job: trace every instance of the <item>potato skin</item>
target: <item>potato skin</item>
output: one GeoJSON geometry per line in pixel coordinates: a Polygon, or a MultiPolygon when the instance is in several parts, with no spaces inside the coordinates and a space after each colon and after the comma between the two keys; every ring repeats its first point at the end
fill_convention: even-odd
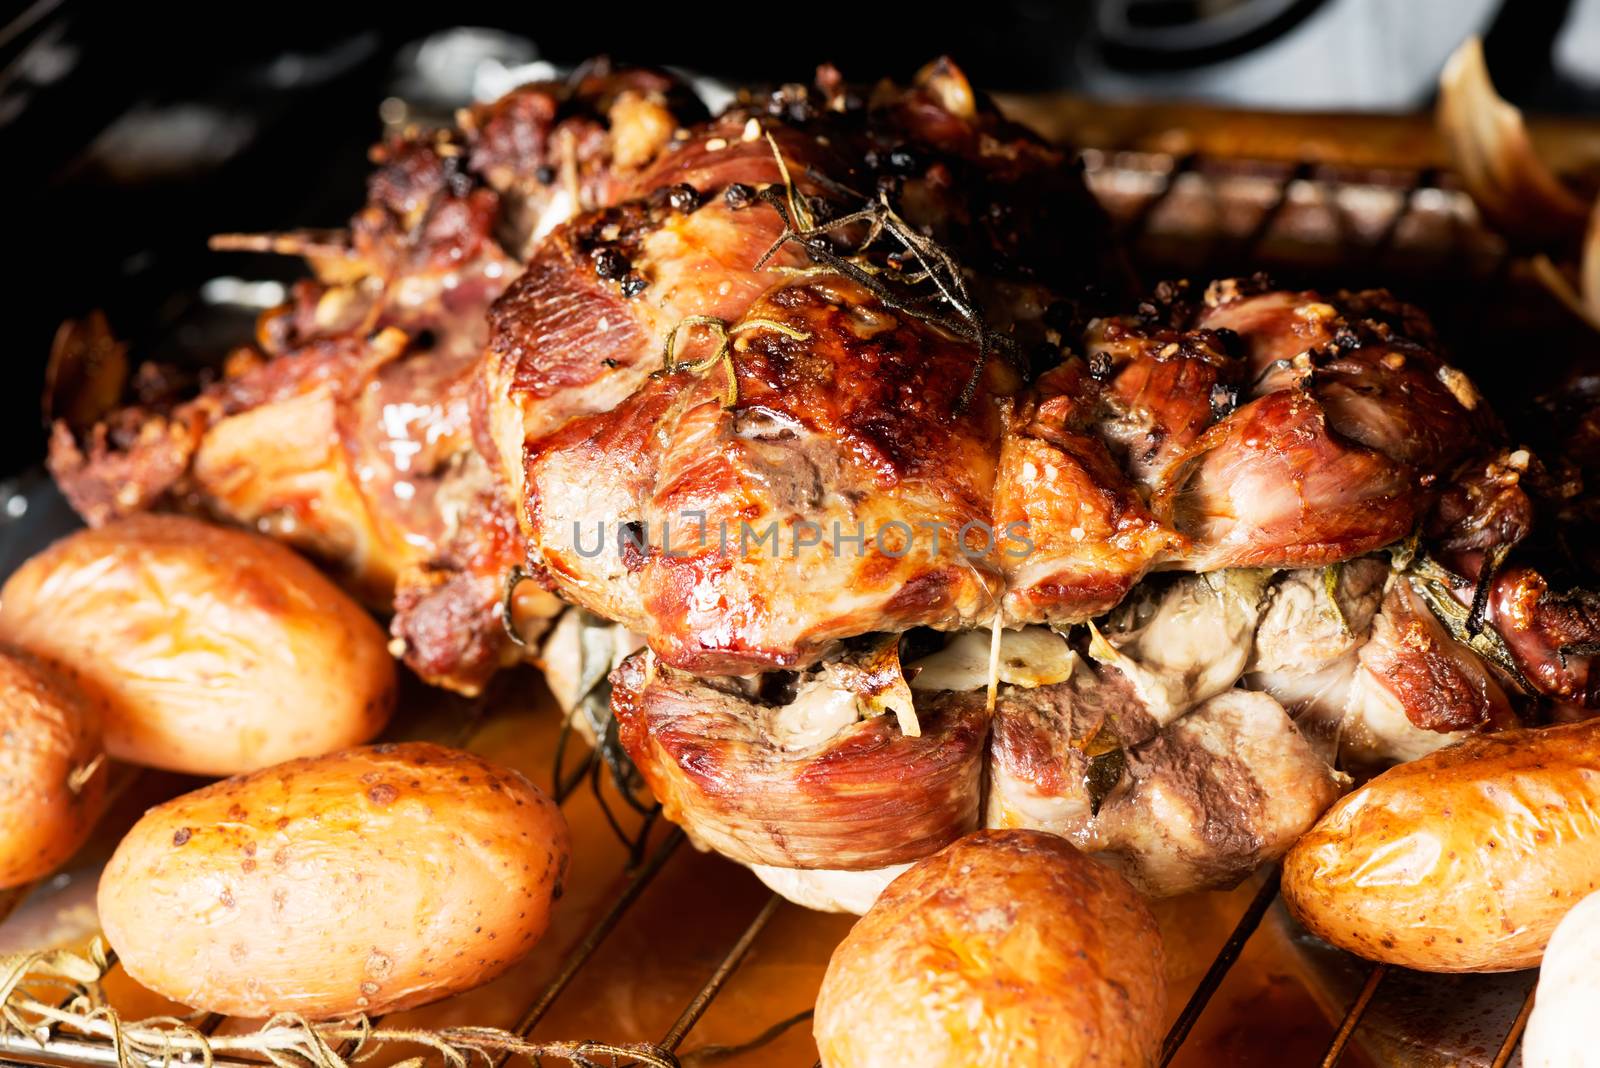
{"type": "Polygon", "coordinates": [[[394,706],[397,673],[377,623],[313,566],[286,548],[257,535],[174,516],[137,516],[65,537],[24,564],[0,590],[0,636],[44,658],[72,668],[84,686],[105,696],[105,749],[117,759],[192,774],[229,775],[367,742],[383,729],[394,706]]]}
{"type": "Polygon", "coordinates": [[[0,648],[0,889],[26,884],[53,871],[79,848],[87,837],[104,804],[107,776],[100,730],[101,711],[65,677],[27,654],[0,648]]]}
{"type": "Polygon", "coordinates": [[[972,833],[919,863],[895,880],[834,952],[817,998],[814,1032],[826,1068],[1007,1068],[1146,1065],[1153,1063],[1161,1039],[1166,999],[1162,943],[1150,910],[1126,881],[1055,835],[1030,830],[991,830],[972,833]]]}
{"type": "Polygon", "coordinates": [[[525,955],[544,933],[553,901],[559,897],[570,854],[567,827],[557,807],[518,773],[497,767],[473,755],[427,743],[373,746],[289,763],[206,787],[150,810],[122,842],[103,874],[97,898],[104,932],[131,976],[157,993],[198,1009],[253,1018],[290,1010],[315,1018],[394,1011],[436,1000],[489,981],[525,955]]]}
{"type": "Polygon", "coordinates": [[[1522,1068],[1581,1068],[1599,1061],[1593,1038],[1593,1007],[1600,1003],[1600,894],[1592,894],[1572,908],[1556,927],[1541,964],[1536,999],[1523,1036],[1521,1054],[1522,1068]]]}
{"type": "Polygon", "coordinates": [[[1553,930],[1566,911],[1600,884],[1600,719],[1582,723],[1477,736],[1384,773],[1336,804],[1291,850],[1284,863],[1282,889],[1288,907],[1304,926],[1329,942],[1369,959],[1425,971],[1464,972],[1517,970],[1537,965],[1553,930]]]}

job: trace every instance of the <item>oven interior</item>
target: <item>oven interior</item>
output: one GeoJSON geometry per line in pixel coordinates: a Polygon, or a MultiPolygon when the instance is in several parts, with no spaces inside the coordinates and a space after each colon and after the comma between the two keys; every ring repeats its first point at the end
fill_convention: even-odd
{"type": "MultiPolygon", "coordinates": [[[[1029,94],[1003,98],[1011,113],[1079,149],[1087,177],[1145,282],[1267,271],[1288,284],[1387,286],[1432,312],[1455,356],[1517,432],[1532,397],[1594,360],[1596,340],[1535,283],[1522,256],[1481,224],[1426,116],[1272,115],[1185,105],[1104,105],[1073,96],[1029,94]]],[[[498,1026],[542,1039],[649,1043],[655,1063],[690,1065],[814,1064],[808,1015],[831,950],[853,918],[808,912],[769,893],[748,871],[690,847],[681,832],[615,789],[602,761],[562,728],[554,703],[532,670],[518,670],[470,702],[410,683],[391,736],[455,743],[521,770],[560,799],[577,844],[569,887],[549,933],[530,959],[487,987],[383,1022],[402,1027],[498,1026]]],[[[284,54],[274,69],[240,73],[226,92],[200,104],[156,96],[136,104],[88,143],[62,152],[35,214],[72,207],[87,232],[104,225],[110,246],[130,231],[129,210],[152,235],[128,248],[76,248],[78,271],[69,303],[45,301],[14,357],[19,369],[43,363],[53,314],[103,307],[137,350],[198,362],[224,350],[281,291],[286,265],[271,258],[206,253],[205,232],[333,221],[359,196],[363,148],[379,125],[446,113],[441,71],[458,62],[416,45],[387,52],[379,38],[355,35],[318,54],[284,54]],[[269,162],[284,152],[321,162],[286,190],[269,162]]],[[[1169,1064],[1513,1064],[1535,975],[1433,976],[1367,964],[1304,935],[1282,909],[1270,869],[1233,891],[1165,901],[1156,907],[1168,948],[1172,1019],[1163,1054],[1169,1064]]],[[[41,885],[0,893],[0,953],[86,945],[96,932],[93,893],[100,865],[143,808],[195,785],[179,776],[118,768],[116,802],[91,843],[65,871],[41,885]]],[[[35,467],[0,484],[0,574],[76,522],[35,467]]],[[[117,1064],[110,1045],[63,1031],[30,1037],[0,1030],[0,1063],[117,1064]]],[[[113,969],[106,991],[126,1019],[178,1012],[113,969]]],[[[472,62],[514,72],[519,57],[468,39],[451,44],[472,62]]],[[[53,47],[46,22],[21,31],[32,45],[4,41],[11,67],[53,47]]],[[[1600,127],[1550,121],[1535,133],[1556,146],[1600,136],[1600,127]]],[[[11,421],[22,439],[8,455],[33,457],[41,446],[36,423],[11,421]]],[[[208,1016],[195,1024],[211,1035],[238,1033],[253,1022],[208,1016]]]]}

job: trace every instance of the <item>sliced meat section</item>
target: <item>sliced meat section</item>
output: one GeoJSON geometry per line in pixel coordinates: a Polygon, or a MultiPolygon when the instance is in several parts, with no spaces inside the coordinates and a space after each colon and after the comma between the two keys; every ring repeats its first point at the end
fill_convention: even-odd
{"type": "Polygon", "coordinates": [[[1279,704],[1266,695],[1234,689],[1211,698],[1144,741],[1115,750],[1098,738],[1105,724],[1138,719],[1128,708],[1132,692],[1106,675],[1084,671],[1070,683],[1033,691],[1008,690],[998,703],[991,744],[990,789],[986,822],[989,827],[1028,827],[1057,833],[1123,873],[1141,892],[1159,897],[1233,885],[1264,863],[1282,855],[1340,794],[1348,781],[1318,758],[1279,704]]]}
{"type": "Polygon", "coordinates": [[[976,827],[987,718],[983,693],[930,695],[917,702],[920,737],[905,736],[891,714],[862,719],[858,696],[844,685],[850,675],[826,667],[799,677],[793,693],[765,702],[731,681],[709,682],[669,667],[642,650],[612,673],[613,703],[622,742],[669,818],[685,828],[695,840],[741,863],[786,868],[866,871],[917,860],[976,827]]]}

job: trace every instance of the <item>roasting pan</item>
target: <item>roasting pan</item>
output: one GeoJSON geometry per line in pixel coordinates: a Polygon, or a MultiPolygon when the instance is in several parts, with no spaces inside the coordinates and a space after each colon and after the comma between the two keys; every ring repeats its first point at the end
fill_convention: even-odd
{"type": "MultiPolygon", "coordinates": [[[[1268,271],[1287,283],[1390,287],[1433,313],[1454,354],[1516,430],[1519,412],[1543,389],[1598,362],[1595,341],[1538,288],[1517,252],[1485,228],[1453,180],[1427,117],[1268,116],[1192,107],[1108,106],[1060,96],[1003,99],[1010,112],[1080,150],[1086,175],[1145,279],[1268,271]]],[[[485,988],[384,1021],[402,1027],[497,1026],[542,1039],[650,1043],[658,1064],[811,1066],[810,1008],[832,949],[854,918],[812,913],[777,898],[743,868],[694,850],[679,831],[620,796],[581,740],[564,736],[554,702],[533,670],[502,675],[481,698],[466,701],[410,682],[390,735],[457,744],[521,770],[560,798],[576,842],[569,885],[549,933],[530,959],[485,988]]],[[[1372,965],[1330,948],[1298,929],[1277,900],[1277,873],[1269,869],[1231,892],[1196,895],[1155,905],[1168,946],[1172,1018],[1164,1064],[1513,1065],[1536,975],[1431,976],[1372,965]]],[[[65,871],[37,886],[0,894],[0,955],[45,947],[84,948],[95,935],[94,890],[100,866],[139,812],[196,784],[179,776],[118,768],[110,816],[65,871]]],[[[192,347],[247,329],[262,294],[245,283],[239,261],[217,261],[217,277],[193,287],[178,313],[118,328],[192,347]]],[[[0,576],[75,522],[46,479],[34,472],[0,485],[0,576]]],[[[111,1044],[60,1030],[30,1035],[0,1034],[0,1064],[116,1065],[111,1044]]],[[[129,1019],[187,1011],[150,995],[113,967],[105,985],[116,1010],[129,1019]]],[[[1566,123],[1536,127],[1536,136],[1558,148],[1600,138],[1600,127],[1566,123]]],[[[218,1036],[248,1031],[256,1022],[207,1016],[193,1023],[218,1036]]],[[[389,99],[381,114],[408,114],[408,101],[389,99]]],[[[349,131],[358,144],[376,131],[349,131]]]]}

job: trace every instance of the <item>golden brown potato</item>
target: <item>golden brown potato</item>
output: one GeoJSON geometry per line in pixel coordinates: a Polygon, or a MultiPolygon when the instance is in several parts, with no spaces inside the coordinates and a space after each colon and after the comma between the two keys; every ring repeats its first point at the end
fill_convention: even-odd
{"type": "Polygon", "coordinates": [[[1515,970],[1537,965],[1554,928],[1566,911],[1600,884],[1600,719],[1578,724],[1477,736],[1386,772],[1335,805],[1288,853],[1281,886],[1290,911],[1310,930],[1333,944],[1369,959],[1421,970],[1446,972],[1515,970]]]}
{"type": "Polygon", "coordinates": [[[0,650],[0,889],[25,884],[49,873],[74,853],[87,836],[102,808],[106,785],[105,761],[101,743],[100,710],[63,675],[25,654],[0,650]]]}
{"type": "Polygon", "coordinates": [[[1135,1066],[1153,1063],[1162,1033],[1166,996],[1161,941],[1152,914],[1126,881],[1055,835],[1028,830],[994,830],[972,833],[919,863],[893,882],[834,952],[817,998],[814,1032],[826,1068],[1069,1068],[1074,1065],[1135,1066]]]}
{"type": "Polygon", "coordinates": [[[64,538],[24,564],[0,590],[0,637],[74,671],[84,686],[104,696],[106,752],[118,759],[192,774],[229,775],[369,741],[383,728],[392,710],[397,679],[383,632],[369,616],[305,560],[263,537],[180,517],[138,516],[64,538]]]}
{"type": "Polygon", "coordinates": [[[522,776],[466,753],[426,743],[375,746],[298,761],[217,783],[153,809],[129,832],[103,873],[98,900],[103,930],[130,975],[153,991],[194,1008],[253,1018],[289,1010],[318,1018],[394,1011],[442,998],[487,982],[524,956],[544,933],[569,861],[568,831],[558,808],[522,776]]]}

